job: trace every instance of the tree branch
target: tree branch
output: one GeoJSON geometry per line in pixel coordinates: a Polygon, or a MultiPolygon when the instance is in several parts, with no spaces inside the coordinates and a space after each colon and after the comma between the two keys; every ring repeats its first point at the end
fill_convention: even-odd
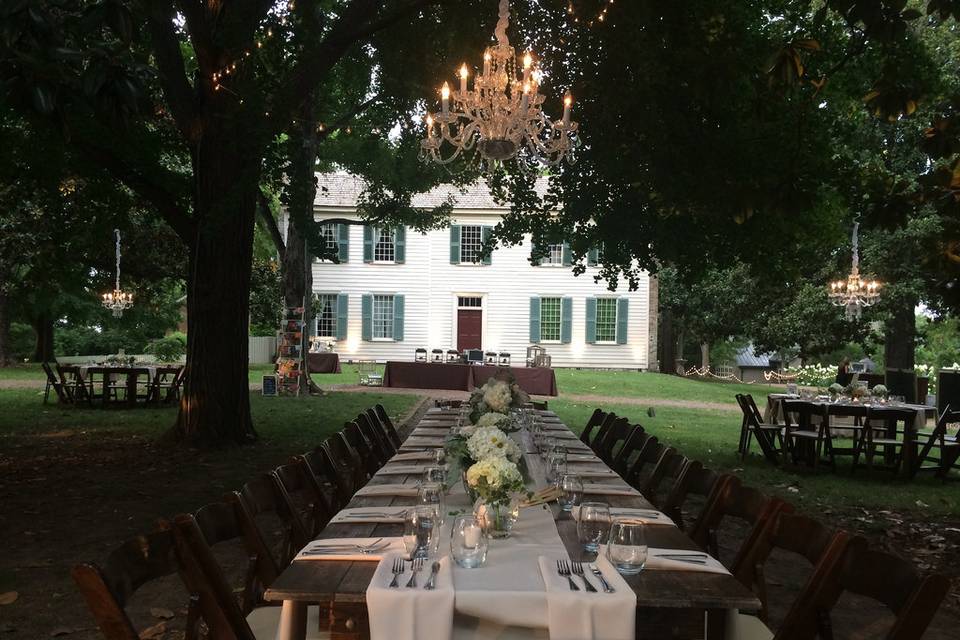
{"type": "Polygon", "coordinates": [[[194,103],[194,93],[187,77],[179,42],[174,29],[174,12],[171,0],[153,0],[148,3],[148,21],[161,84],[165,96],[178,129],[191,146],[195,145],[200,137],[199,119],[194,103]]]}
{"type": "Polygon", "coordinates": [[[266,197],[262,190],[258,188],[257,198],[258,210],[262,221],[272,239],[280,257],[280,261],[283,262],[286,251],[286,246],[282,235],[275,219],[273,216],[266,197]]]}
{"type": "Polygon", "coordinates": [[[325,127],[323,131],[317,134],[318,142],[322,142],[334,132],[339,130],[348,125],[351,120],[371,106],[380,99],[381,94],[377,94],[367,100],[357,104],[351,109],[331,124],[325,127]]]}
{"type": "Polygon", "coordinates": [[[74,143],[79,150],[113,174],[124,184],[151,204],[187,246],[192,247],[195,240],[196,226],[194,221],[177,202],[176,197],[166,189],[152,181],[134,168],[131,164],[108,149],[85,140],[75,138],[74,143]]]}
{"type": "Polygon", "coordinates": [[[304,49],[298,62],[280,85],[274,100],[272,129],[278,131],[283,128],[306,98],[340,59],[349,48],[373,34],[394,24],[419,9],[432,4],[441,4],[449,0],[410,0],[399,8],[373,21],[367,20],[378,13],[377,6],[383,4],[378,0],[354,0],[333,26],[327,36],[312,46],[304,49]]]}

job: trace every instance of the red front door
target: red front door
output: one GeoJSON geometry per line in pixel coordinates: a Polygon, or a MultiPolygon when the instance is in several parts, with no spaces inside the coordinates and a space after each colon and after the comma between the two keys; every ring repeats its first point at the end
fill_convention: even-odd
{"type": "Polygon", "coordinates": [[[457,350],[463,352],[469,349],[481,349],[482,319],[482,310],[478,309],[458,309],[457,334],[457,350]]]}

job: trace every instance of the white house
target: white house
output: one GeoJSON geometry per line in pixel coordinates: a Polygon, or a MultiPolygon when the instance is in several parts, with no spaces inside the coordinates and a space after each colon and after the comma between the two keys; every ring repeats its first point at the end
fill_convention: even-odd
{"type": "MultiPolygon", "coordinates": [[[[314,261],[313,269],[314,293],[320,302],[316,335],[334,340],[342,360],[414,360],[416,348],[465,350],[470,348],[511,353],[514,364],[523,364],[526,347],[535,342],[546,348],[554,367],[580,367],[647,369],[656,363],[656,279],[641,276],[637,291],[629,291],[625,284],[613,292],[593,279],[598,269],[592,263],[580,277],[572,274],[569,249],[562,245],[552,245],[549,257],[538,266],[530,265],[530,240],[519,246],[497,248],[485,262],[475,260],[483,239],[507,209],[496,204],[483,182],[463,193],[456,187],[438,188],[414,199],[414,207],[434,208],[452,194],[455,201],[450,227],[421,234],[411,229],[388,230],[364,225],[330,225],[324,228],[330,242],[338,246],[340,263],[314,261]]],[[[314,219],[357,218],[356,203],[364,185],[360,179],[345,173],[319,174],[314,219]]]]}

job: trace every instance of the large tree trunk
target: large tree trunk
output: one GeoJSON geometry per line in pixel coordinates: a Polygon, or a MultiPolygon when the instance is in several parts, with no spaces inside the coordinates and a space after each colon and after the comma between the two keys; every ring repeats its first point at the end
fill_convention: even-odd
{"type": "Polygon", "coordinates": [[[676,368],[675,361],[676,357],[673,314],[669,308],[663,308],[660,317],[660,325],[658,331],[658,357],[660,364],[660,371],[672,374],[676,373],[676,368]]]}
{"type": "Polygon", "coordinates": [[[41,311],[38,315],[34,317],[32,323],[36,337],[34,353],[33,358],[34,362],[49,362],[54,360],[54,334],[53,319],[48,311],[41,311]]]}
{"type": "Polygon", "coordinates": [[[885,366],[889,368],[906,369],[913,370],[915,363],[916,333],[916,321],[915,314],[916,300],[910,299],[897,306],[887,324],[884,349],[885,357],[885,366]]]}
{"type": "Polygon", "coordinates": [[[0,289],[0,367],[9,365],[12,361],[10,337],[11,320],[8,305],[8,294],[2,289],[0,289]]]}
{"type": "Polygon", "coordinates": [[[236,133],[225,132],[220,135],[207,134],[197,153],[194,167],[197,188],[195,206],[197,233],[190,259],[187,292],[188,317],[186,378],[178,418],[173,431],[175,439],[202,446],[252,442],[257,437],[250,414],[248,370],[249,293],[251,274],[253,232],[260,172],[260,156],[236,133]]]}
{"type": "Polygon", "coordinates": [[[705,369],[709,369],[710,365],[710,347],[709,343],[704,342],[700,344],[701,358],[701,368],[705,369]]]}

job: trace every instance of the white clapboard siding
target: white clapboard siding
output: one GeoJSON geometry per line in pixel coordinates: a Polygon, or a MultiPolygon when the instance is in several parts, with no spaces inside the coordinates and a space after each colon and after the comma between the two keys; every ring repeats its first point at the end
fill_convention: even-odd
{"type": "MultiPolygon", "coordinates": [[[[406,260],[404,264],[371,264],[363,262],[363,225],[350,226],[349,261],[344,264],[314,262],[314,293],[345,293],[349,295],[348,336],[335,347],[344,360],[413,360],[415,348],[456,348],[456,313],[458,296],[481,296],[483,300],[483,350],[511,352],[513,364],[522,366],[529,341],[530,296],[570,297],[572,301],[572,339],[570,344],[543,343],[555,367],[625,368],[642,369],[649,367],[649,279],[645,274],[640,278],[638,291],[630,291],[624,282],[614,293],[607,290],[605,282],[594,283],[598,268],[589,266],[584,274],[574,277],[571,267],[531,265],[528,260],[531,248],[528,237],[522,245],[495,249],[490,265],[450,264],[450,228],[420,234],[409,228],[406,232],[406,260]],[[405,298],[404,341],[365,341],[361,340],[362,294],[403,294],[405,298]],[[585,322],[586,298],[593,296],[615,296],[629,299],[627,344],[587,344],[585,322]]],[[[315,218],[319,220],[331,218],[357,218],[349,197],[325,199],[318,193],[315,218]]],[[[454,207],[453,224],[495,225],[504,211],[499,208],[471,209],[454,207]]],[[[318,174],[322,186],[326,175],[318,174]]],[[[344,174],[332,174],[337,180],[344,174]]]]}

